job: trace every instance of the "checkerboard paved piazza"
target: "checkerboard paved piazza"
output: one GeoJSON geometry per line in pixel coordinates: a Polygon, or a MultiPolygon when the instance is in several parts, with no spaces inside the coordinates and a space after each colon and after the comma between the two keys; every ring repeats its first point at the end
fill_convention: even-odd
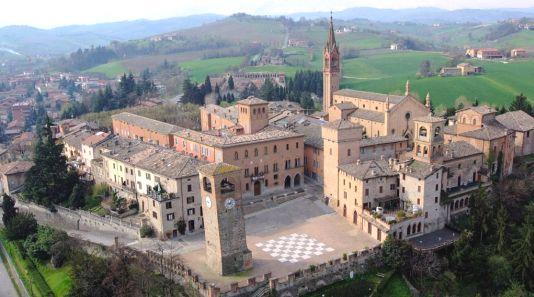
{"type": "Polygon", "coordinates": [[[334,251],[334,249],[306,234],[300,234],[294,233],[289,235],[280,237],[276,239],[272,239],[264,242],[256,243],[256,246],[264,252],[268,253],[272,257],[283,263],[287,262],[294,263],[298,262],[300,260],[304,260],[309,259],[314,256],[317,256],[334,251]]]}

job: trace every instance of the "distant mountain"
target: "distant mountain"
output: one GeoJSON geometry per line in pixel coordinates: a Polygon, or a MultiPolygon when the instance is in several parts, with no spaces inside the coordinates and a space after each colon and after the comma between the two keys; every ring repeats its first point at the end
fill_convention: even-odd
{"type": "Polygon", "coordinates": [[[0,28],[0,48],[7,52],[12,51],[25,55],[40,56],[53,56],[65,54],[72,52],[80,48],[86,48],[92,45],[106,45],[113,41],[122,41],[143,38],[150,36],[164,33],[198,26],[224,18],[224,16],[212,14],[203,14],[183,17],[178,17],[159,20],[140,20],[106,23],[91,25],[76,25],[60,27],[46,30],[27,26],[9,26],[0,28]]]}
{"type": "MultiPolygon", "coordinates": [[[[334,14],[334,18],[343,20],[360,19],[366,19],[374,21],[387,22],[409,22],[430,24],[431,23],[475,23],[482,22],[484,23],[500,21],[512,18],[521,18],[523,17],[534,18],[534,7],[530,8],[516,9],[512,8],[500,9],[470,9],[450,10],[428,7],[424,7],[408,9],[382,9],[366,7],[355,7],[336,12],[334,14]]],[[[309,13],[296,13],[289,16],[296,19],[303,17],[311,19],[330,17],[330,12],[313,12],[309,13]]]]}

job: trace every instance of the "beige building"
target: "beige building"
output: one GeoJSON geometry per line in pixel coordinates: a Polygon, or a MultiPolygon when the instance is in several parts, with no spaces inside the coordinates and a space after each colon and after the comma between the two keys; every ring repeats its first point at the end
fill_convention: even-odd
{"type": "Polygon", "coordinates": [[[91,164],[92,160],[100,157],[98,150],[95,150],[96,147],[105,141],[106,141],[112,136],[108,133],[99,131],[81,141],[81,161],[82,163],[81,168],[85,173],[91,173],[91,164]]]}
{"type": "MultiPolygon", "coordinates": [[[[203,228],[202,212],[197,168],[206,162],[181,154],[171,149],[151,145],[140,141],[116,137],[98,146],[102,160],[101,164],[104,174],[102,182],[109,184],[118,195],[125,198],[129,201],[136,201],[139,207],[139,211],[144,217],[145,223],[150,223],[155,229],[160,238],[170,238],[178,236],[181,232],[179,226],[183,225],[184,233],[193,233],[203,228]]],[[[99,162],[94,162],[95,166],[99,162]]]]}
{"type": "Polygon", "coordinates": [[[223,162],[243,168],[243,176],[241,188],[244,197],[263,195],[289,191],[302,186],[304,170],[304,139],[303,135],[269,124],[267,101],[252,97],[237,102],[236,106],[237,112],[237,124],[233,128],[207,131],[200,132],[188,129],[181,129],[174,133],[175,149],[180,152],[199,159],[216,163],[223,162]]]}
{"type": "Polygon", "coordinates": [[[444,127],[444,138],[447,143],[459,141],[465,141],[484,153],[485,162],[491,162],[490,170],[493,175],[501,168],[501,175],[507,175],[511,174],[513,165],[515,143],[514,142],[514,131],[505,127],[496,120],[496,110],[487,106],[473,106],[457,111],[456,116],[456,124],[444,127]],[[502,162],[498,160],[502,158],[502,162]]]}
{"type": "Polygon", "coordinates": [[[508,129],[515,132],[514,144],[515,142],[515,156],[523,156],[527,155],[534,154],[534,118],[523,111],[519,110],[505,113],[501,115],[496,116],[496,120],[502,125],[508,129]]]}
{"type": "Polygon", "coordinates": [[[333,106],[328,109],[329,122],[341,119],[363,126],[363,132],[365,137],[376,137],[390,135],[412,138],[413,134],[413,118],[429,114],[430,110],[430,98],[428,94],[426,100],[426,105],[422,104],[419,100],[410,95],[410,87],[409,82],[407,82],[404,96],[382,94],[346,89],[340,90],[334,93],[333,106]]]}
{"type": "Polygon", "coordinates": [[[34,165],[33,162],[25,161],[15,161],[9,163],[0,165],[0,194],[6,194],[11,195],[19,192],[22,188],[26,180],[26,174],[31,168],[34,165]]]}

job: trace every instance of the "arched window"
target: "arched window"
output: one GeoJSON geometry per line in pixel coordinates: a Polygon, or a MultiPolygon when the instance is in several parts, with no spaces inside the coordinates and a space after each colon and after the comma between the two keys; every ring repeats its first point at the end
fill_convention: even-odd
{"type": "Polygon", "coordinates": [[[467,121],[465,115],[462,119],[462,123],[464,123],[465,125],[466,121],[467,121]]]}
{"type": "Polygon", "coordinates": [[[407,228],[407,235],[410,235],[411,233],[411,229],[409,225],[407,228]]]}
{"type": "Polygon", "coordinates": [[[421,146],[419,145],[417,145],[417,151],[416,149],[417,154],[420,154],[421,152],[421,146]]]}
{"type": "Polygon", "coordinates": [[[348,149],[347,152],[347,156],[351,156],[351,149],[348,149]]]}
{"type": "Polygon", "coordinates": [[[419,222],[417,226],[417,232],[421,232],[421,222],[419,222]]]}
{"type": "Polygon", "coordinates": [[[424,155],[428,154],[428,149],[425,145],[423,148],[423,153],[424,155]]]}
{"type": "Polygon", "coordinates": [[[248,158],[248,150],[245,150],[244,157],[247,158],[248,158]]]}
{"type": "Polygon", "coordinates": [[[427,135],[427,129],[424,127],[420,127],[419,132],[419,136],[422,137],[426,137],[427,135]]]}
{"type": "Polygon", "coordinates": [[[273,148],[273,153],[277,153],[277,147],[275,144],[273,148]]]}
{"type": "Polygon", "coordinates": [[[415,223],[412,227],[412,233],[415,234],[416,232],[416,225],[415,223]]]}
{"type": "Polygon", "coordinates": [[[239,155],[238,152],[235,152],[234,155],[234,160],[238,160],[239,159],[239,155]]]}
{"type": "Polygon", "coordinates": [[[256,147],[254,150],[254,156],[257,157],[258,155],[258,150],[256,147]]]}
{"type": "Polygon", "coordinates": [[[474,125],[476,125],[477,121],[476,122],[476,118],[473,118],[472,123],[474,125]]]}

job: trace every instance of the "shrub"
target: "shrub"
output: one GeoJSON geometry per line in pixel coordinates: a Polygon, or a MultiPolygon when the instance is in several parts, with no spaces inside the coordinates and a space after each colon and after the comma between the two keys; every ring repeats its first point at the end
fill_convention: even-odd
{"type": "Polygon", "coordinates": [[[344,261],[345,259],[345,262],[348,258],[347,254],[345,252],[342,257],[344,261]]]}
{"type": "Polygon", "coordinates": [[[10,222],[6,225],[5,232],[6,237],[10,240],[22,240],[26,239],[29,235],[34,234],[37,230],[38,225],[32,213],[19,213],[13,217],[10,222]]]}
{"type": "Polygon", "coordinates": [[[406,214],[404,210],[399,210],[396,214],[397,220],[401,221],[403,219],[406,217],[406,214]]]}
{"type": "Polygon", "coordinates": [[[51,257],[51,263],[55,269],[63,266],[70,253],[70,247],[69,243],[65,240],[66,241],[59,241],[52,245],[49,253],[51,257]]]}
{"type": "Polygon", "coordinates": [[[46,260],[50,258],[51,247],[58,242],[65,241],[69,238],[65,232],[59,231],[47,226],[39,226],[36,234],[29,235],[24,242],[24,247],[29,255],[42,260],[46,260]]]}
{"type": "Polygon", "coordinates": [[[149,237],[153,237],[155,232],[154,233],[154,229],[149,225],[143,225],[140,230],[140,234],[142,238],[149,237]]]}

